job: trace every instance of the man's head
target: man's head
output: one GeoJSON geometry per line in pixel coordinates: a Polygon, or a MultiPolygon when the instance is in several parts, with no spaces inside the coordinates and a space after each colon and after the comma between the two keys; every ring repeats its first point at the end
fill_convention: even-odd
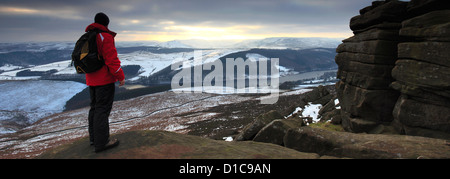
{"type": "Polygon", "coordinates": [[[109,22],[109,19],[107,15],[102,12],[100,12],[96,14],[95,17],[95,23],[98,23],[104,25],[105,27],[108,26],[109,22]]]}

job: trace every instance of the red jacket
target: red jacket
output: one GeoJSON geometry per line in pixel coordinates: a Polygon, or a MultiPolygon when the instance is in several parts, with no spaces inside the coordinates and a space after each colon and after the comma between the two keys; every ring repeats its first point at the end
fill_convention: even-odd
{"type": "Polygon", "coordinates": [[[91,30],[98,29],[106,32],[99,33],[97,36],[97,43],[98,51],[99,55],[103,57],[105,64],[100,70],[90,73],[86,73],[86,84],[89,86],[100,86],[124,80],[124,74],[121,68],[121,63],[118,57],[117,51],[115,47],[114,37],[116,36],[116,33],[111,31],[106,27],[97,23],[93,23],[86,27],[86,32],[91,30]]]}

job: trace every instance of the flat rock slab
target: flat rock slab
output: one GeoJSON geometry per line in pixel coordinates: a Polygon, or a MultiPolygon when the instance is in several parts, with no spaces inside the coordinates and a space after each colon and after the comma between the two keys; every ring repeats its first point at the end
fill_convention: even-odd
{"type": "Polygon", "coordinates": [[[124,159],[257,159],[261,158],[268,159],[312,159],[319,158],[319,155],[312,153],[305,153],[273,144],[253,142],[252,141],[232,142],[219,141],[196,136],[186,135],[163,131],[133,131],[111,136],[120,140],[120,145],[116,147],[106,151],[98,153],[93,153],[93,147],[89,146],[88,138],[84,138],[70,144],[66,144],[55,148],[40,155],[36,158],[53,159],[62,159],[66,158],[77,159],[97,159],[101,158],[124,159]]]}
{"type": "Polygon", "coordinates": [[[327,155],[354,158],[373,158],[378,159],[389,158],[409,158],[413,159],[420,158],[450,158],[450,147],[447,140],[414,136],[398,135],[370,134],[359,134],[344,132],[330,131],[321,129],[306,127],[301,127],[301,128],[289,130],[284,138],[284,143],[286,147],[292,148],[302,152],[316,152],[322,155],[327,155]]]}

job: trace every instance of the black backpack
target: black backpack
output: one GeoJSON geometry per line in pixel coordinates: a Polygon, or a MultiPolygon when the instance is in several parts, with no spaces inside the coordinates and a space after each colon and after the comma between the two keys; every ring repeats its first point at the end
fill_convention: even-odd
{"type": "Polygon", "coordinates": [[[89,73],[94,72],[100,69],[105,64],[103,59],[98,53],[96,40],[97,36],[97,34],[101,32],[102,31],[95,30],[93,31],[89,31],[82,35],[76,43],[75,47],[72,54],[72,64],[75,68],[77,73],[80,74],[89,73]]]}

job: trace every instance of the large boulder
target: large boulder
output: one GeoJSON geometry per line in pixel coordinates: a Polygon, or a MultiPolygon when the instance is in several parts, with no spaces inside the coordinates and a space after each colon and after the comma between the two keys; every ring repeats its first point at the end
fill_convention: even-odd
{"type": "MultiPolygon", "coordinates": [[[[305,102],[305,106],[309,101],[310,102],[313,104],[319,104],[324,105],[333,98],[334,95],[330,93],[330,92],[327,88],[327,87],[321,85],[316,88],[313,89],[313,91],[307,93],[305,99],[304,97],[306,104],[305,102]]],[[[304,106],[297,106],[303,108],[304,106]]]]}
{"type": "Polygon", "coordinates": [[[302,126],[303,121],[300,119],[279,119],[273,121],[260,130],[253,139],[253,141],[260,142],[271,143],[279,145],[283,145],[283,138],[289,129],[294,128],[298,128],[302,126]]]}
{"type": "Polygon", "coordinates": [[[240,132],[236,138],[237,142],[238,141],[252,140],[259,131],[264,127],[271,122],[276,119],[283,119],[284,117],[275,110],[272,110],[259,116],[251,123],[246,126],[241,133],[240,132]]]}
{"type": "Polygon", "coordinates": [[[312,152],[317,153],[320,155],[326,155],[342,157],[357,158],[410,158],[414,159],[419,158],[450,158],[450,147],[445,140],[413,136],[397,135],[371,134],[357,134],[345,132],[330,131],[316,128],[304,127],[293,129],[288,131],[284,138],[284,142],[285,146],[302,152],[312,152]]]}
{"type": "Polygon", "coordinates": [[[381,125],[380,122],[376,121],[372,121],[363,119],[364,118],[354,116],[347,112],[343,110],[340,111],[341,115],[341,122],[342,126],[346,131],[358,133],[362,133],[367,132],[365,133],[370,133],[380,125],[381,125]]]}

